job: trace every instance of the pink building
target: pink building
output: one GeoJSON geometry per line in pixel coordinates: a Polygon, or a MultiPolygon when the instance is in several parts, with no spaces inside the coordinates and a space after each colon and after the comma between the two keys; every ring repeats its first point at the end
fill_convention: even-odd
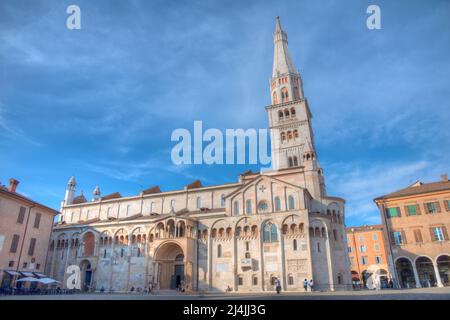
{"type": "Polygon", "coordinates": [[[49,241],[52,230],[54,218],[59,212],[46,206],[36,202],[16,192],[19,182],[11,177],[9,187],[0,185],[0,285],[2,288],[14,286],[17,279],[30,276],[35,277],[43,276],[43,272],[46,263],[49,241]]]}

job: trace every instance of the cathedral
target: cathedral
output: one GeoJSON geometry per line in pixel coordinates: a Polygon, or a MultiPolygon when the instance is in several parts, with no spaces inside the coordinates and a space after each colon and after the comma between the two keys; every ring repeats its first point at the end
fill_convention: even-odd
{"type": "Polygon", "coordinates": [[[66,286],[68,265],[80,266],[82,289],[124,292],[144,290],[150,287],[159,290],[172,290],[183,286],[186,291],[212,292],[216,291],[253,292],[273,291],[275,282],[280,282],[283,291],[303,291],[303,281],[313,279],[315,290],[343,290],[351,288],[351,281],[344,222],[344,199],[327,195],[323,170],[318,163],[311,121],[312,116],[303,91],[302,80],[292,61],[287,44],[287,35],[277,18],[273,37],[274,56],[272,77],[269,84],[272,103],[266,107],[270,127],[272,168],[263,172],[248,171],[239,175],[236,182],[213,186],[204,186],[198,180],[177,191],[162,191],[156,186],[143,190],[137,195],[124,197],[118,192],[103,196],[98,185],[94,190],[92,199],[88,200],[82,195],[76,196],[76,182],[73,177],[69,180],[58,221],[53,230],[45,272],[66,286]]]}

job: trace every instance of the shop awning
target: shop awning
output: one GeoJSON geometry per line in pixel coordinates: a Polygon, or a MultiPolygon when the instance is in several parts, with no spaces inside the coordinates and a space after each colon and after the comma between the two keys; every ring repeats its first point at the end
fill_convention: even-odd
{"type": "Polygon", "coordinates": [[[20,275],[20,273],[12,270],[4,270],[5,272],[12,276],[19,275],[20,275]]]}
{"type": "Polygon", "coordinates": [[[60,283],[59,281],[49,278],[40,278],[42,279],[37,279],[38,282],[45,284],[49,284],[60,283]]]}
{"type": "Polygon", "coordinates": [[[35,278],[35,275],[31,272],[27,272],[21,271],[20,273],[26,277],[30,277],[35,278]]]}

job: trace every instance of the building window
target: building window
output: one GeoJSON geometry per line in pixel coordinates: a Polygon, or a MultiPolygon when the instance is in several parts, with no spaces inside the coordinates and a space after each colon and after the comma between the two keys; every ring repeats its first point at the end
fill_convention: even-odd
{"type": "Polygon", "coordinates": [[[107,249],[104,249],[103,256],[103,258],[106,258],[107,251],[105,250],[107,249]]]}
{"type": "Polygon", "coordinates": [[[393,208],[388,208],[386,209],[387,213],[387,217],[389,218],[396,217],[400,217],[400,208],[398,207],[391,207],[393,208]]]}
{"type": "Polygon", "coordinates": [[[338,241],[338,238],[336,229],[333,229],[333,236],[335,241],[338,241]]]}
{"type": "Polygon", "coordinates": [[[437,213],[439,212],[438,208],[439,206],[438,202],[430,202],[432,203],[427,203],[425,204],[426,208],[428,214],[432,214],[437,213]]]}
{"type": "Polygon", "coordinates": [[[275,197],[275,211],[281,211],[281,202],[279,197],[277,197],[279,196],[275,197]]]}
{"type": "Polygon", "coordinates": [[[416,244],[417,243],[423,243],[423,238],[421,232],[421,230],[420,229],[416,229],[414,230],[413,231],[416,244]]]}
{"type": "Polygon", "coordinates": [[[258,277],[257,276],[253,276],[252,280],[252,284],[255,286],[258,285],[258,277]]]}
{"type": "Polygon", "coordinates": [[[223,193],[221,196],[221,206],[222,208],[225,207],[225,196],[223,193]]]}
{"type": "Polygon", "coordinates": [[[243,285],[243,277],[239,275],[238,278],[238,285],[241,286],[243,285]]]}
{"type": "Polygon", "coordinates": [[[293,196],[291,194],[288,198],[289,211],[290,210],[296,209],[295,208],[295,201],[293,196]]]}
{"type": "Polygon", "coordinates": [[[374,244],[374,251],[378,252],[379,250],[379,244],[375,243],[377,244],[374,244]]]}
{"type": "Polygon", "coordinates": [[[239,215],[239,203],[240,202],[236,201],[234,203],[234,214],[235,216],[239,215]]]}
{"type": "Polygon", "coordinates": [[[121,248],[121,258],[123,258],[124,254],[124,248],[121,248]]]}
{"type": "Polygon", "coordinates": [[[39,228],[41,217],[41,213],[36,213],[34,224],[34,228],[39,228]]]}
{"type": "Polygon", "coordinates": [[[365,236],[361,235],[360,234],[359,239],[360,242],[364,242],[364,237],[365,236]]]}
{"type": "Polygon", "coordinates": [[[406,207],[407,209],[408,216],[413,216],[417,215],[417,206],[415,205],[409,205],[406,207]]]}
{"type": "Polygon", "coordinates": [[[171,200],[170,205],[172,213],[173,212],[175,211],[175,200],[171,200]]]}
{"type": "Polygon", "coordinates": [[[290,275],[289,273],[288,278],[288,285],[294,285],[294,278],[291,273],[290,275]]]}
{"type": "Polygon", "coordinates": [[[380,256],[376,256],[375,258],[376,264],[381,264],[382,262],[382,258],[380,256]]]}
{"type": "Polygon", "coordinates": [[[19,213],[17,219],[17,223],[22,224],[23,224],[25,215],[26,208],[24,207],[20,207],[19,213]]]}
{"type": "Polygon", "coordinates": [[[365,253],[367,248],[366,247],[365,245],[361,245],[360,247],[360,251],[361,253],[365,253]]]}
{"type": "Polygon", "coordinates": [[[361,264],[363,265],[367,265],[368,263],[368,258],[366,256],[362,256],[364,257],[361,257],[361,264]]]}
{"type": "Polygon", "coordinates": [[[252,201],[250,200],[246,200],[246,212],[247,214],[251,214],[252,212],[252,201]]]}
{"type": "Polygon", "coordinates": [[[30,256],[34,255],[35,248],[36,242],[36,238],[31,238],[29,247],[28,254],[30,256]]]}
{"type": "Polygon", "coordinates": [[[219,244],[217,247],[217,257],[220,258],[222,257],[222,246],[219,244]]]}
{"type": "Polygon", "coordinates": [[[249,251],[249,243],[247,240],[245,243],[246,247],[246,251],[249,251]]]}
{"type": "Polygon", "coordinates": [[[321,243],[317,242],[317,252],[321,252],[320,244],[321,243]]]}
{"type": "Polygon", "coordinates": [[[350,246],[349,245],[347,249],[348,253],[352,253],[353,251],[352,247],[350,246]]]}
{"type": "Polygon", "coordinates": [[[277,240],[277,230],[275,224],[270,223],[266,223],[263,228],[263,242],[276,242],[277,240]]]}
{"type": "Polygon", "coordinates": [[[36,269],[39,270],[40,268],[40,264],[36,264],[36,269]]]}
{"type": "Polygon", "coordinates": [[[10,260],[8,264],[8,267],[13,267],[14,265],[14,261],[12,260],[10,260]]]}
{"type": "Polygon", "coordinates": [[[342,283],[342,276],[339,274],[338,273],[337,280],[338,284],[341,285],[342,283]]]}
{"type": "Polygon", "coordinates": [[[15,234],[14,236],[13,234],[13,237],[10,248],[10,253],[16,253],[17,250],[20,237],[20,236],[15,234]]]}
{"type": "Polygon", "coordinates": [[[402,233],[398,231],[394,231],[396,232],[393,232],[393,236],[394,242],[396,245],[402,245],[404,240],[402,236],[402,233]]]}
{"type": "Polygon", "coordinates": [[[297,251],[297,241],[295,238],[293,241],[293,250],[296,251],[297,251]]]}
{"type": "Polygon", "coordinates": [[[266,211],[268,209],[268,205],[266,201],[262,200],[263,201],[260,201],[258,205],[258,209],[261,211],[266,211]]]}
{"type": "Polygon", "coordinates": [[[23,262],[23,269],[27,268],[28,264],[27,262],[23,262]]]}
{"type": "Polygon", "coordinates": [[[378,241],[378,234],[374,233],[373,235],[373,239],[374,241],[378,241]]]}
{"type": "Polygon", "coordinates": [[[433,227],[432,230],[432,232],[434,236],[433,241],[443,241],[447,239],[448,239],[447,232],[445,227],[433,227]]]}
{"type": "Polygon", "coordinates": [[[450,211],[450,200],[446,200],[444,201],[445,205],[447,211],[450,211]]]}
{"type": "Polygon", "coordinates": [[[198,197],[196,199],[196,208],[199,209],[201,208],[201,199],[202,198],[198,197]]]}

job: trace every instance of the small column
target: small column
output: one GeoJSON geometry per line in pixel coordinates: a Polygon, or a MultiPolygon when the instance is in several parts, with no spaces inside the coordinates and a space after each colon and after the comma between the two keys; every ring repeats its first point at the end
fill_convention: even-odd
{"type": "Polygon", "coordinates": [[[437,263],[433,261],[433,265],[434,269],[437,282],[437,286],[440,287],[444,287],[443,282],[442,284],[441,278],[439,272],[438,265],[437,263]]]}
{"type": "Polygon", "coordinates": [[[413,271],[416,284],[416,288],[420,288],[422,287],[420,282],[420,278],[419,278],[415,264],[413,264],[413,271]]]}
{"type": "Polygon", "coordinates": [[[115,238],[114,235],[111,242],[110,261],[110,272],[109,283],[109,287],[110,291],[112,290],[113,286],[113,267],[114,263],[115,247],[115,238]]]}

